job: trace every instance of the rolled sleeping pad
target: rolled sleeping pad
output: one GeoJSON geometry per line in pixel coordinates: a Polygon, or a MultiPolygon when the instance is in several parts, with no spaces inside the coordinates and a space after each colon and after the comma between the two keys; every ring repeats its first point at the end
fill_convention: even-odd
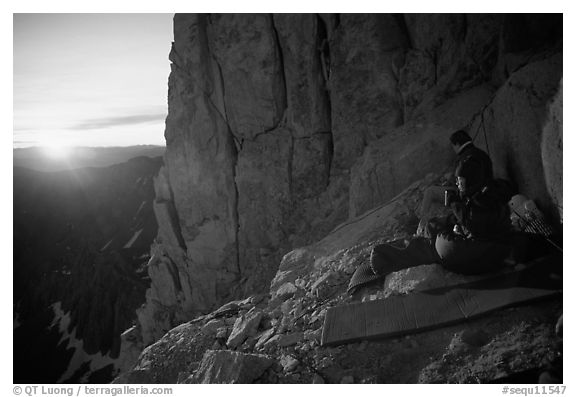
{"type": "Polygon", "coordinates": [[[348,286],[348,293],[353,294],[356,289],[361,286],[377,280],[385,278],[388,274],[404,269],[424,264],[436,263],[440,260],[433,245],[433,240],[419,237],[408,239],[401,239],[374,246],[371,252],[369,263],[361,264],[353,275],[348,286]]]}
{"type": "Polygon", "coordinates": [[[349,294],[353,294],[357,288],[382,278],[385,276],[375,274],[370,263],[364,263],[357,268],[352,277],[349,283],[347,291],[349,294]]]}

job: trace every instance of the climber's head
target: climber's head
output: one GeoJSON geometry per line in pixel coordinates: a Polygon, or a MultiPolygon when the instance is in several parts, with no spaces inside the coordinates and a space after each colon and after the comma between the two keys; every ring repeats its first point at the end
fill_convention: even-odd
{"type": "Polygon", "coordinates": [[[453,148],[456,153],[459,153],[462,147],[473,140],[470,137],[466,132],[462,130],[459,130],[455,132],[449,138],[453,148]]]}

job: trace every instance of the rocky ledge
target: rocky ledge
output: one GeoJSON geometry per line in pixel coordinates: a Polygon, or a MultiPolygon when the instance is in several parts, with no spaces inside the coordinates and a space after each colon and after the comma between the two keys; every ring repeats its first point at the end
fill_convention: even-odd
{"type": "Polygon", "coordinates": [[[477,279],[449,273],[434,263],[393,273],[379,284],[364,290],[357,298],[348,296],[345,290],[350,277],[356,267],[368,259],[370,250],[374,244],[410,236],[416,228],[418,204],[427,185],[442,183],[442,177],[430,174],[387,203],[341,225],[318,243],[292,251],[284,257],[268,293],[229,302],[209,314],[198,317],[171,330],[158,341],[146,348],[133,368],[116,379],[116,383],[420,383],[477,383],[496,382],[515,374],[544,368],[561,356],[562,344],[554,328],[562,309],[561,297],[544,302],[506,309],[467,322],[417,334],[331,347],[320,346],[320,341],[324,316],[329,307],[350,302],[354,299],[369,300],[462,283],[477,279]]]}

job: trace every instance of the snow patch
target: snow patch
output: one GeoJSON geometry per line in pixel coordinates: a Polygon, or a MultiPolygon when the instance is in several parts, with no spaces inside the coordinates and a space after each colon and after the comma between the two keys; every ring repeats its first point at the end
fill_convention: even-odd
{"type": "Polygon", "coordinates": [[[134,243],[140,235],[142,233],[143,229],[139,229],[139,230],[135,232],[135,233],[125,246],[123,247],[124,249],[131,248],[134,243]]]}
{"type": "Polygon", "coordinates": [[[101,353],[89,354],[84,350],[84,345],[83,341],[76,338],[76,327],[69,334],[68,329],[71,322],[70,314],[63,311],[61,307],[61,302],[57,302],[50,306],[54,312],[54,318],[51,324],[51,327],[57,326],[59,331],[62,335],[58,344],[68,341],[66,347],[68,349],[74,349],[74,353],[68,365],[68,368],[60,378],[57,383],[63,383],[69,379],[78,369],[84,363],[89,362],[89,371],[84,375],[80,381],[86,383],[90,375],[94,372],[112,364],[116,366],[117,359],[114,359],[107,355],[102,355],[101,353]]]}
{"type": "Polygon", "coordinates": [[[136,212],[136,216],[135,214],[134,219],[136,219],[136,218],[140,213],[143,209],[147,203],[147,201],[143,201],[136,212]]]}
{"type": "Polygon", "coordinates": [[[107,249],[110,244],[112,243],[113,239],[112,239],[106,243],[100,250],[101,252],[107,249]]]}

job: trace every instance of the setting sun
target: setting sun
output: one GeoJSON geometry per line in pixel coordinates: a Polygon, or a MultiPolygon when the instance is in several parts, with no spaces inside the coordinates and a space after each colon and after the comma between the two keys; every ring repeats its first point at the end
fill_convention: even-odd
{"type": "Polygon", "coordinates": [[[70,148],[69,146],[59,145],[50,145],[52,146],[47,146],[43,147],[43,150],[46,156],[52,159],[59,160],[63,160],[67,158],[69,156],[70,152],[70,148]]]}

